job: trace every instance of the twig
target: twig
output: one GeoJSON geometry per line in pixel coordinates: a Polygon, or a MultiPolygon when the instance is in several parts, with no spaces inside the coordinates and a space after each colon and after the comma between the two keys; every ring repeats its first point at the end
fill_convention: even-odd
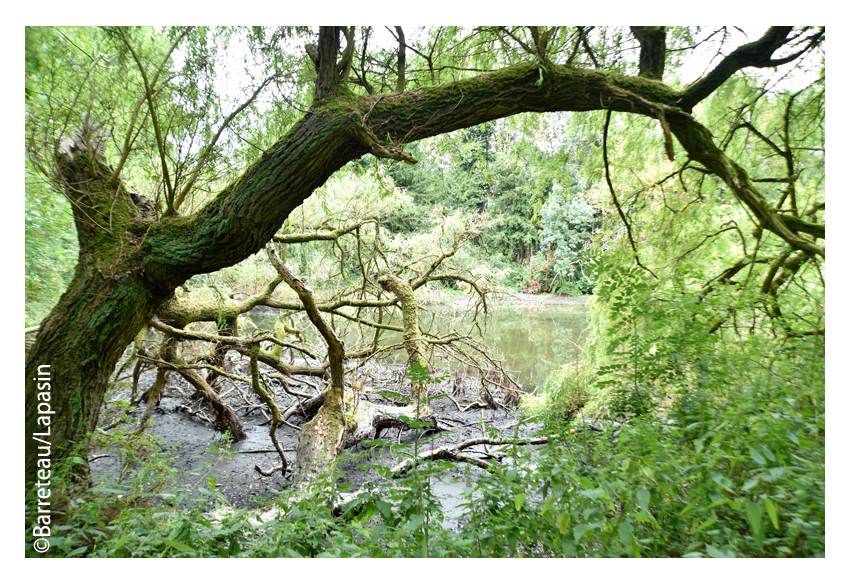
{"type": "Polygon", "coordinates": [[[488,407],[486,403],[484,404],[481,403],[477,401],[475,401],[468,405],[460,411],[460,413],[464,413],[470,409],[474,407],[483,409],[488,407]]]}
{"type": "Polygon", "coordinates": [[[636,263],[643,269],[651,274],[658,280],[657,275],[641,263],[632,233],[631,226],[624,213],[617,198],[610,176],[609,164],[607,150],[607,139],[612,110],[607,108],[603,134],[603,154],[606,180],[613,199],[614,203],[621,218],[626,227],[629,241],[631,245],[636,263]]]}
{"type": "Polygon", "coordinates": [[[267,477],[272,476],[279,471],[280,471],[285,475],[288,469],[284,466],[280,465],[273,467],[268,471],[264,471],[258,466],[260,465],[255,465],[254,469],[262,475],[267,477]]]}
{"type": "Polygon", "coordinates": [[[444,396],[448,398],[455,405],[460,412],[461,408],[458,403],[451,395],[447,393],[444,393],[437,396],[434,396],[435,398],[444,396]]]}

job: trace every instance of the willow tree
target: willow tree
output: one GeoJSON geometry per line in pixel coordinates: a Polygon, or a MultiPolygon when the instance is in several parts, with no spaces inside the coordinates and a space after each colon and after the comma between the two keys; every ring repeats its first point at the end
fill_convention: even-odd
{"type": "MultiPolygon", "coordinates": [[[[341,167],[366,154],[415,164],[404,144],[524,112],[609,110],[658,120],[668,154],[673,158],[677,148],[727,185],[728,191],[767,229],[794,249],[824,257],[825,226],[808,216],[785,212],[770,204],[743,167],[727,155],[693,113],[695,107],[744,67],[769,68],[792,62],[823,42],[823,29],[775,27],[723,57],[707,75],[681,90],[664,83],[666,66],[692,49],[679,38],[671,42],[662,26],[613,31],[586,28],[494,27],[470,30],[448,27],[428,30],[416,41],[396,27],[397,57],[369,49],[370,28],[322,27],[306,46],[307,56],[281,58],[283,34],[254,34],[252,47],[270,62],[269,76],[248,89],[242,105],[220,115],[224,121],[217,128],[188,114],[191,94],[172,91],[178,75],[168,54],[191,41],[187,59],[196,71],[213,69],[203,49],[209,46],[210,30],[176,29],[143,45],[138,31],[126,29],[95,30],[121,48],[118,61],[106,54],[90,54],[68,39],[67,51],[83,51],[93,62],[80,87],[91,85],[98,62],[106,62],[104,91],[140,88],[124,100],[125,113],[107,128],[97,113],[112,112],[92,89],[87,101],[69,97],[66,131],[52,140],[30,141],[30,156],[71,203],[80,247],[75,275],[63,296],[45,319],[26,360],[26,480],[35,481],[39,454],[33,434],[46,431],[37,406],[51,398],[50,440],[54,467],[95,427],[108,379],[123,350],[187,278],[228,267],[259,251],[272,238],[292,211],[341,167]],[[283,95],[275,110],[288,112],[291,122],[281,138],[267,141],[245,171],[198,208],[188,205],[206,174],[215,173],[224,150],[216,145],[224,131],[238,133],[238,119],[264,89],[286,75],[307,78],[313,88],[304,112],[286,105],[299,96],[283,95]],[[133,170],[133,153],[145,146],[157,166],[158,198],[134,193],[123,177],[133,170]],[[182,116],[203,129],[206,145],[197,145],[182,116]],[[43,376],[49,364],[51,395],[41,395],[37,378],[43,376]],[[309,64],[309,76],[299,72],[298,58],[309,64]],[[185,129],[182,138],[169,134],[176,127],[185,129]],[[149,199],[159,198],[159,210],[149,199]]],[[[209,91],[209,84],[194,84],[195,91],[209,91]]]]}

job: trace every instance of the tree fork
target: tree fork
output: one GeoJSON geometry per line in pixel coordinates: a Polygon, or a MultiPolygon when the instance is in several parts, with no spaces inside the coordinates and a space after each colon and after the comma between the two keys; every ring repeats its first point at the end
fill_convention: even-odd
{"type": "Polygon", "coordinates": [[[631,30],[641,47],[639,59],[639,75],[653,79],[662,80],[666,55],[666,31],[664,26],[631,26],[631,30]]]}

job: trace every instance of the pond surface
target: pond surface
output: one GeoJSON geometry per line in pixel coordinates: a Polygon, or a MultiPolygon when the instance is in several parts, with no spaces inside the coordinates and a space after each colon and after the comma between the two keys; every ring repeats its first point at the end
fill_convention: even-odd
{"type": "MultiPolygon", "coordinates": [[[[586,336],[586,308],[584,302],[563,302],[556,300],[544,302],[534,300],[526,302],[505,301],[491,306],[486,321],[481,321],[485,344],[496,348],[506,359],[506,368],[513,372],[525,391],[532,391],[543,384],[551,371],[568,362],[577,360],[586,336]]],[[[473,309],[465,299],[450,299],[425,305],[420,313],[421,328],[426,331],[444,334],[452,328],[460,333],[478,334],[473,325],[472,315],[473,309]]],[[[272,329],[276,316],[267,312],[248,315],[258,327],[272,329]]],[[[350,331],[343,337],[347,349],[353,347],[358,339],[357,331],[350,331]]],[[[382,337],[385,344],[400,342],[401,333],[389,332],[382,337]]],[[[336,319],[333,324],[338,328],[341,319],[336,319]]],[[[312,328],[305,322],[303,328],[312,328]]],[[[399,352],[399,358],[403,358],[403,352],[399,352]]],[[[307,338],[316,339],[312,334],[307,338]]]]}
{"type": "MultiPolygon", "coordinates": [[[[513,302],[507,301],[496,305],[491,309],[484,332],[484,340],[487,345],[496,347],[506,359],[506,368],[516,373],[516,378],[527,392],[543,385],[552,370],[579,358],[586,333],[586,308],[584,303],[561,303],[513,302]]],[[[432,311],[444,312],[447,306],[428,308],[421,320],[428,322],[432,311]]],[[[467,306],[453,302],[452,309],[468,312],[467,306]]],[[[468,329],[472,319],[468,314],[461,319],[461,325],[466,324],[468,329]]]]}

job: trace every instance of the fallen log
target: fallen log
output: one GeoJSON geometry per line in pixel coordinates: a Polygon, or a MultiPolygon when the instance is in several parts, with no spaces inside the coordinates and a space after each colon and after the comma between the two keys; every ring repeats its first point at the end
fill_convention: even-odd
{"type": "MultiPolygon", "coordinates": [[[[346,449],[374,436],[378,435],[381,430],[388,428],[409,428],[411,420],[418,419],[430,423],[436,428],[441,429],[434,418],[431,409],[426,405],[421,404],[417,407],[416,403],[406,406],[395,406],[376,404],[359,398],[356,392],[350,388],[346,388],[344,392],[345,415],[345,426],[340,440],[342,449],[346,449]]],[[[265,471],[256,466],[255,469],[263,475],[268,476],[284,469],[281,465],[265,471]]],[[[322,394],[313,399],[325,396],[322,394]]],[[[282,417],[286,417],[288,413],[284,413],[282,417]]],[[[293,405],[290,410],[298,407],[293,405]]]]}
{"type": "Polygon", "coordinates": [[[455,445],[450,445],[419,453],[414,461],[413,457],[400,463],[392,469],[392,476],[399,476],[409,471],[419,462],[423,460],[449,460],[472,464],[492,472],[498,467],[493,464],[460,452],[467,448],[478,445],[531,445],[544,444],[548,442],[548,438],[544,437],[515,440],[501,440],[482,437],[468,440],[455,445]]]}

